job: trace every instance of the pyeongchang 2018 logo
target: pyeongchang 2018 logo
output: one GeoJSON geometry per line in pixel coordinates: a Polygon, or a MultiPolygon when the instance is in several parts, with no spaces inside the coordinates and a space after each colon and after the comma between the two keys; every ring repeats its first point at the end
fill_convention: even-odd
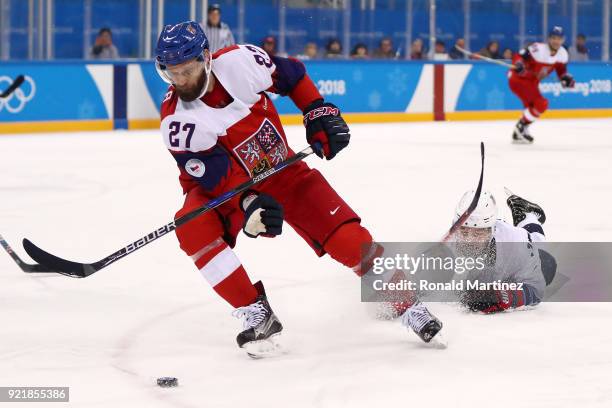
{"type": "MultiPolygon", "coordinates": [[[[16,89],[6,98],[0,98],[0,113],[5,109],[8,113],[15,114],[21,112],[25,107],[26,104],[34,98],[36,91],[36,86],[34,80],[26,74],[24,83],[16,89]]],[[[7,76],[0,76],[0,89],[4,89],[13,83],[13,79],[7,76]]]]}

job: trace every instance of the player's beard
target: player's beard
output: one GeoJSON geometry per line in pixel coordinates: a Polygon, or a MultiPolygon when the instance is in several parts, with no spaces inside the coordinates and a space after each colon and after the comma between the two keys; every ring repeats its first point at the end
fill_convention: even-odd
{"type": "Polygon", "coordinates": [[[199,98],[204,92],[203,88],[205,84],[206,80],[206,74],[203,70],[197,81],[196,85],[191,87],[186,88],[182,88],[175,85],[176,92],[181,99],[186,102],[191,102],[199,98]]]}

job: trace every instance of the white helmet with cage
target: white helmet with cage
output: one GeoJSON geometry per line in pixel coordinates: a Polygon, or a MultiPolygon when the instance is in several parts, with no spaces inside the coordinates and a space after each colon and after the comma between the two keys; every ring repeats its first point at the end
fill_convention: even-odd
{"type": "MultiPolygon", "coordinates": [[[[462,227],[475,228],[491,228],[495,225],[497,217],[497,208],[496,201],[490,191],[483,191],[480,197],[476,208],[462,225],[462,227]]],[[[475,190],[471,190],[464,193],[455,210],[455,214],[453,219],[453,223],[457,221],[461,215],[465,212],[470,205],[475,195],[475,190]]]]}

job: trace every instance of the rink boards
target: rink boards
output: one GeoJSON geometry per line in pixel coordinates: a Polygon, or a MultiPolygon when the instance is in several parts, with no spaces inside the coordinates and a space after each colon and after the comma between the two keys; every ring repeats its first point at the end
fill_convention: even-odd
{"type": "MultiPolygon", "coordinates": [[[[427,63],[400,61],[306,61],[307,70],[324,97],[340,107],[350,123],[404,121],[514,119],[522,107],[519,101],[510,91],[507,84],[507,69],[482,62],[457,63],[453,62],[427,63]]],[[[81,61],[62,62],[10,63],[0,66],[0,89],[5,89],[18,74],[26,75],[26,82],[8,98],[0,100],[0,133],[51,131],[129,129],[155,128],[159,126],[159,104],[167,91],[167,86],[158,76],[152,63],[143,61],[106,63],[85,63],[81,61]]],[[[552,118],[612,117],[612,70],[608,64],[593,62],[570,64],[569,70],[576,78],[576,88],[563,90],[554,73],[540,85],[540,92],[549,99],[551,109],[544,116],[552,118]]],[[[290,99],[270,94],[285,123],[294,124],[301,122],[301,116],[290,99]]]]}

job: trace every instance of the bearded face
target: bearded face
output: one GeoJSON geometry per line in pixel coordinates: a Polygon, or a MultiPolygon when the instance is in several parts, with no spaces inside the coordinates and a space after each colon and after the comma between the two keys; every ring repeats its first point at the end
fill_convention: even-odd
{"type": "Polygon", "coordinates": [[[202,93],[206,77],[204,70],[202,69],[200,73],[194,79],[194,80],[182,83],[181,84],[175,83],[175,89],[177,94],[183,101],[187,102],[191,102],[197,99],[202,93]]]}
{"type": "Polygon", "coordinates": [[[168,65],[164,73],[175,88],[177,94],[184,102],[190,102],[199,98],[204,92],[204,88],[208,83],[208,77],[210,74],[210,55],[207,50],[203,57],[198,58],[176,65],[168,65]]]}

